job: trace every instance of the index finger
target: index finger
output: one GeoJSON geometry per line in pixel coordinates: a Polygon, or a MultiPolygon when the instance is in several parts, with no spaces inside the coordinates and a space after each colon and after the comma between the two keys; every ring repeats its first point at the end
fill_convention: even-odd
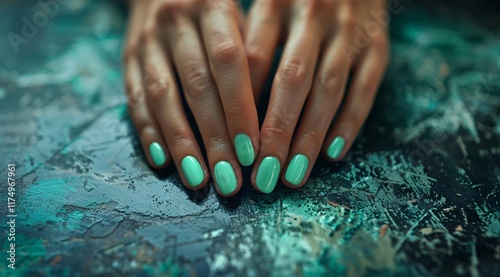
{"type": "Polygon", "coordinates": [[[239,162],[244,166],[248,166],[253,163],[259,142],[259,130],[257,113],[252,92],[249,69],[241,34],[239,29],[235,4],[232,0],[225,0],[221,1],[205,1],[206,7],[201,11],[200,20],[200,27],[212,74],[216,83],[225,113],[229,133],[232,139],[239,162]]]}

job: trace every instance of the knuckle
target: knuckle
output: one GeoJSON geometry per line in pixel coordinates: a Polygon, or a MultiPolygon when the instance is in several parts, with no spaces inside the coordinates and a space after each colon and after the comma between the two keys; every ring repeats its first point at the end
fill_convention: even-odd
{"type": "Polygon", "coordinates": [[[288,84],[290,86],[302,85],[306,82],[307,74],[304,64],[304,62],[297,60],[293,60],[286,62],[283,66],[279,71],[278,79],[280,83],[284,84],[288,84]]]}
{"type": "Polygon", "coordinates": [[[358,23],[358,18],[357,13],[358,7],[356,3],[357,1],[348,1],[341,7],[342,11],[343,12],[340,12],[337,20],[338,20],[339,24],[342,28],[350,30],[354,29],[354,27],[356,27],[358,23]]]}
{"type": "Polygon", "coordinates": [[[323,138],[321,138],[317,131],[311,130],[310,130],[301,135],[304,142],[306,145],[310,145],[316,147],[317,147],[323,144],[323,138]]]}
{"type": "Polygon", "coordinates": [[[247,114],[248,108],[247,106],[241,104],[235,103],[230,103],[225,110],[226,110],[226,117],[227,115],[228,119],[233,118],[238,118],[242,116],[243,114],[247,114]]]}
{"type": "Polygon", "coordinates": [[[158,87],[153,87],[155,88],[149,88],[148,91],[149,98],[153,101],[158,101],[156,100],[164,99],[165,98],[167,94],[166,90],[162,89],[158,87]]]}
{"type": "Polygon", "coordinates": [[[262,139],[261,137],[263,143],[269,143],[270,141],[277,140],[289,140],[289,139],[291,135],[291,131],[286,128],[286,126],[280,125],[272,125],[268,126],[262,127],[261,134],[262,139]]]}
{"type": "Polygon", "coordinates": [[[127,100],[128,105],[129,109],[135,108],[138,105],[143,102],[144,98],[144,92],[142,87],[138,85],[133,85],[126,81],[127,100]]]}
{"type": "Polygon", "coordinates": [[[225,137],[221,135],[213,135],[215,136],[211,136],[208,140],[208,144],[211,150],[213,151],[217,151],[217,150],[221,151],[226,151],[228,148],[228,144],[225,137]]]}
{"type": "Polygon", "coordinates": [[[330,72],[326,72],[319,75],[318,78],[317,85],[320,90],[323,91],[331,93],[335,91],[338,88],[340,81],[339,75],[331,71],[330,72]]]}
{"type": "Polygon", "coordinates": [[[151,100],[155,101],[156,100],[160,100],[164,98],[168,93],[170,91],[171,85],[166,78],[157,77],[153,77],[151,81],[147,88],[148,94],[151,100]]]}
{"type": "Polygon", "coordinates": [[[343,29],[349,30],[353,30],[357,25],[357,20],[353,13],[346,13],[339,18],[340,24],[343,29]]]}
{"type": "Polygon", "coordinates": [[[191,143],[191,139],[189,135],[189,131],[186,129],[180,126],[171,126],[169,129],[169,133],[165,135],[168,138],[170,138],[170,140],[174,146],[172,149],[183,149],[178,147],[188,145],[191,143]]]}
{"type": "Polygon", "coordinates": [[[260,47],[256,47],[252,46],[251,47],[247,47],[247,58],[250,64],[255,65],[261,65],[265,63],[265,57],[263,53],[263,51],[261,51],[260,47]]]}
{"type": "Polygon", "coordinates": [[[289,114],[286,110],[287,109],[283,109],[269,119],[268,124],[266,124],[262,127],[261,134],[263,142],[266,143],[275,139],[278,139],[284,141],[289,141],[294,131],[291,124],[293,119],[290,112],[289,114]]]}
{"type": "Polygon", "coordinates": [[[212,55],[215,66],[222,66],[233,63],[238,60],[243,52],[234,41],[228,40],[221,42],[217,45],[216,45],[212,51],[212,55]]]}
{"type": "Polygon", "coordinates": [[[190,98],[195,99],[199,99],[208,94],[211,90],[213,86],[213,81],[208,71],[205,69],[199,68],[194,68],[189,71],[187,78],[186,86],[186,93],[190,98]]]}

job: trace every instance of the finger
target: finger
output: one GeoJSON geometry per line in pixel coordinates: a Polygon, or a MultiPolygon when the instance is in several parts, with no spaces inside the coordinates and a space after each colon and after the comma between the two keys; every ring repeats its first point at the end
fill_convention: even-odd
{"type": "Polygon", "coordinates": [[[131,4],[131,8],[132,12],[131,17],[127,25],[126,36],[126,46],[124,50],[124,61],[128,55],[131,59],[132,57],[138,54],[137,47],[139,39],[141,32],[140,32],[144,25],[144,18],[146,17],[148,8],[147,5],[137,5],[138,1],[133,1],[131,4]]]}
{"type": "Polygon", "coordinates": [[[128,108],[131,119],[139,136],[143,150],[146,155],[149,164],[153,167],[158,169],[167,167],[170,162],[170,157],[163,137],[156,121],[149,110],[145,99],[144,90],[142,86],[141,73],[137,59],[135,58],[128,58],[125,62],[125,79],[128,103],[128,108]]]}
{"type": "Polygon", "coordinates": [[[235,11],[237,19],[239,31],[243,40],[245,40],[245,16],[244,12],[243,7],[239,6],[235,11]]]}
{"type": "Polygon", "coordinates": [[[224,196],[230,196],[234,194],[240,189],[242,181],[241,170],[239,163],[233,151],[231,140],[228,133],[224,113],[218,92],[211,74],[201,41],[193,22],[187,18],[177,18],[175,26],[167,27],[168,36],[178,74],[182,83],[186,100],[193,114],[202,136],[207,152],[208,161],[215,181],[215,187],[218,193],[224,196]]]}
{"type": "Polygon", "coordinates": [[[292,22],[290,35],[287,41],[281,61],[274,80],[266,116],[261,129],[261,139],[259,148],[258,165],[254,167],[252,178],[255,189],[265,193],[270,193],[276,185],[279,175],[280,168],[286,162],[291,139],[305,100],[310,90],[317,61],[322,36],[318,22],[304,18],[298,18],[292,22]],[[270,170],[272,168],[278,171],[270,170]]]}
{"type": "Polygon", "coordinates": [[[260,99],[262,87],[269,73],[270,69],[279,39],[282,28],[282,8],[281,1],[257,1],[252,7],[248,17],[245,44],[246,51],[250,68],[250,72],[253,91],[256,102],[260,99]]]}
{"type": "Polygon", "coordinates": [[[311,92],[308,98],[296,132],[294,138],[290,151],[285,169],[281,179],[285,185],[294,188],[302,186],[307,180],[321,149],[325,136],[342,100],[350,69],[350,65],[345,60],[340,46],[343,39],[340,37],[325,50],[317,71],[311,92]]]}
{"type": "Polygon", "coordinates": [[[147,100],[160,127],[169,149],[173,160],[177,168],[182,181],[189,189],[199,189],[207,184],[209,175],[200,150],[185,113],[180,93],[177,88],[173,72],[170,66],[170,62],[164,51],[163,46],[155,37],[148,37],[144,39],[143,64],[143,83],[147,93],[147,100]]]}
{"type": "Polygon", "coordinates": [[[387,62],[388,50],[387,41],[385,38],[379,39],[378,37],[373,39],[370,47],[359,60],[359,62],[354,71],[353,79],[340,114],[333,124],[327,136],[323,147],[323,151],[327,159],[335,161],[342,159],[351,147],[359,131],[369,114],[380,83],[384,73],[387,62]]]}
{"type": "Polygon", "coordinates": [[[224,111],[229,134],[234,144],[235,151],[240,163],[245,166],[251,165],[254,161],[259,139],[259,133],[257,113],[252,92],[248,65],[243,44],[234,13],[235,6],[232,0],[225,0],[226,5],[214,4],[221,1],[205,1],[207,8],[202,11],[200,22],[204,44],[207,54],[212,74],[216,83],[224,111]]]}

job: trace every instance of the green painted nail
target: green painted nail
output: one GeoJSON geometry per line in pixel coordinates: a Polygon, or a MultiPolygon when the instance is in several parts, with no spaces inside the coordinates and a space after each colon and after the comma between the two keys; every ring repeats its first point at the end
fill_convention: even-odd
{"type": "Polygon", "coordinates": [[[214,170],[214,177],[218,187],[220,191],[223,195],[227,195],[231,193],[236,189],[237,185],[237,181],[235,173],[232,166],[229,162],[224,161],[220,161],[215,165],[214,170]]]}
{"type": "Polygon", "coordinates": [[[187,156],[182,160],[181,164],[184,175],[187,181],[190,186],[195,187],[200,185],[204,179],[204,173],[202,168],[200,164],[196,158],[192,156],[187,156]]]}
{"type": "Polygon", "coordinates": [[[237,156],[239,161],[241,165],[246,166],[250,166],[254,161],[255,155],[253,146],[250,137],[244,134],[238,134],[235,138],[235,147],[237,156]]]}
{"type": "Polygon", "coordinates": [[[150,144],[149,149],[152,159],[156,166],[161,166],[165,163],[166,159],[165,153],[164,152],[160,144],[156,142],[154,142],[150,144]]]}
{"type": "Polygon", "coordinates": [[[327,154],[331,159],[335,159],[340,156],[341,153],[344,147],[345,143],[344,139],[341,137],[336,137],[332,142],[328,148],[327,150],[327,154]]]}
{"type": "Polygon", "coordinates": [[[294,185],[299,185],[302,181],[308,168],[309,162],[308,158],[305,155],[299,154],[293,157],[288,167],[285,175],[285,179],[290,183],[294,185]]]}
{"type": "Polygon", "coordinates": [[[262,161],[258,169],[256,177],[256,184],[260,191],[264,193],[269,193],[273,191],[277,183],[278,178],[280,173],[280,162],[274,157],[265,157],[262,161]]]}

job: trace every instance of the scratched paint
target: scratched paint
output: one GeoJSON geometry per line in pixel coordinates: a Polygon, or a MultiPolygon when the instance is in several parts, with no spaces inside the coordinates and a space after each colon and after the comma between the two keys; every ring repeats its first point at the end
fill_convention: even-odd
{"type": "Polygon", "coordinates": [[[37,45],[21,55],[1,58],[0,83],[0,138],[0,160],[4,164],[15,161],[20,175],[18,197],[20,272],[49,276],[70,276],[83,272],[96,275],[191,276],[259,275],[266,276],[431,276],[435,275],[484,276],[500,275],[499,168],[500,115],[498,53],[500,42],[497,28],[489,28],[483,19],[496,16],[485,12],[476,20],[469,21],[457,10],[456,18],[464,18],[460,29],[447,15],[431,16],[434,4],[406,8],[401,16],[393,18],[393,58],[372,114],[348,157],[335,165],[319,160],[308,183],[298,191],[280,187],[271,195],[259,195],[245,182],[243,192],[230,201],[217,197],[212,189],[193,192],[184,189],[175,171],[155,172],[148,166],[127,114],[121,77],[120,50],[123,31],[123,14],[113,4],[94,1],[54,18],[31,45],[37,45]],[[67,22],[96,22],[95,28],[67,22]]]}
{"type": "Polygon", "coordinates": [[[74,228],[82,219],[83,215],[79,211],[71,212],[65,211],[61,206],[45,201],[51,198],[63,200],[68,197],[75,197],[74,192],[70,186],[66,186],[66,180],[62,179],[56,179],[54,180],[41,181],[30,186],[28,191],[26,191],[22,200],[29,203],[33,203],[33,206],[26,207],[26,211],[21,207],[20,212],[25,218],[22,217],[19,219],[22,224],[31,225],[36,225],[55,224],[65,222],[65,225],[69,228],[74,228]],[[59,213],[65,213],[68,217],[61,218],[56,216],[59,213]],[[70,194],[74,194],[71,196],[67,196],[70,194]]]}

